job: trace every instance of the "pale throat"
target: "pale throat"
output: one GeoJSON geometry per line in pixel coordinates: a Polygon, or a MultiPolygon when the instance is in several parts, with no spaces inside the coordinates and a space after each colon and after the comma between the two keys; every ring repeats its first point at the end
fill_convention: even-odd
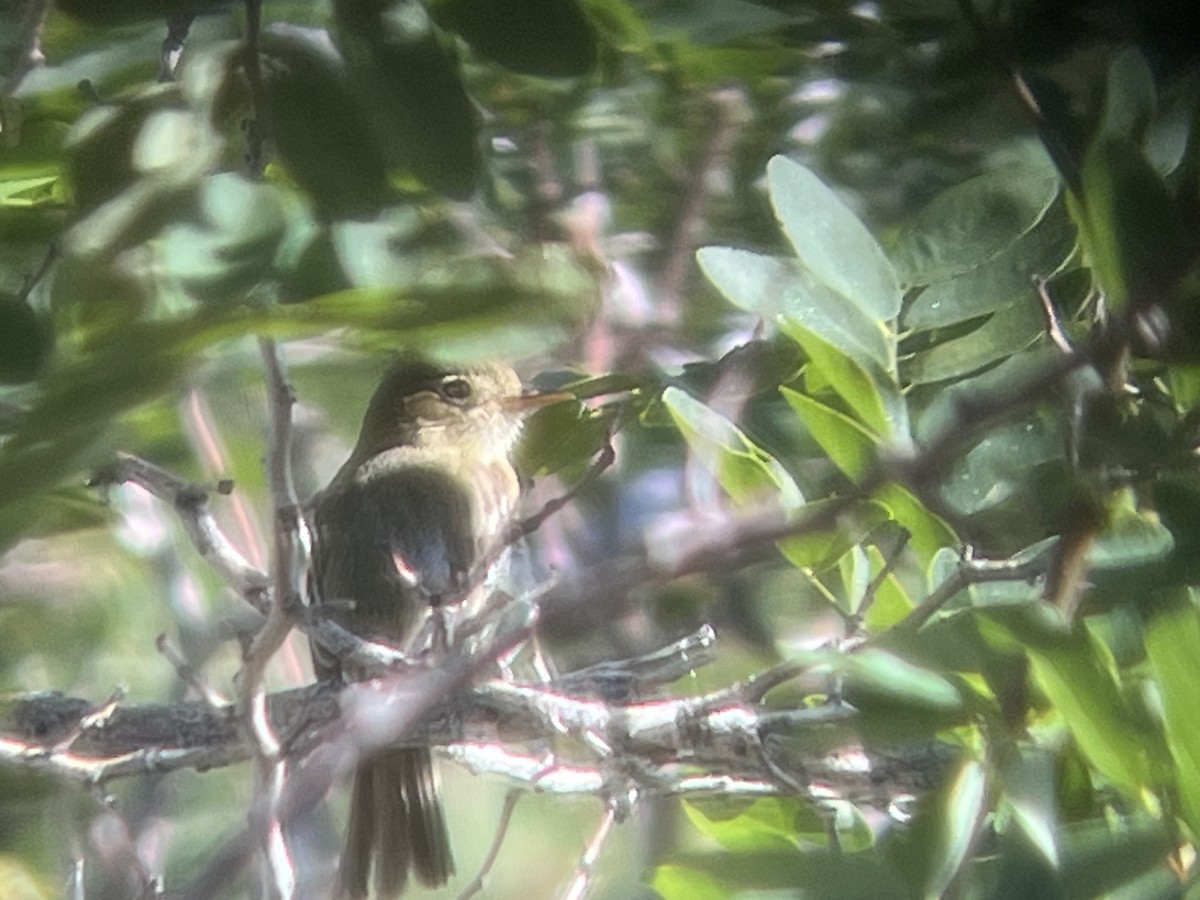
{"type": "MultiPolygon", "coordinates": [[[[484,420],[472,423],[465,429],[462,422],[452,423],[427,421],[421,423],[410,443],[382,450],[362,461],[354,470],[353,481],[361,485],[402,468],[413,467],[440,469],[461,475],[469,482],[471,473],[490,469],[494,476],[505,470],[511,474],[511,455],[521,431],[521,420],[496,412],[484,420]]],[[[507,492],[509,479],[500,474],[500,481],[504,483],[502,491],[507,492]]],[[[511,478],[515,494],[516,477],[513,472],[511,478]]]]}

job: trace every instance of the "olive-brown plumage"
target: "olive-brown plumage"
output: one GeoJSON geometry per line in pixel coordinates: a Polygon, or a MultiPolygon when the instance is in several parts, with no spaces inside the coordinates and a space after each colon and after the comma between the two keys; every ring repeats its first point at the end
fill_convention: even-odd
{"type": "MultiPolygon", "coordinates": [[[[522,396],[519,378],[504,365],[455,369],[409,358],[389,371],[373,395],[352,455],[312,504],[314,596],[332,618],[356,634],[407,649],[431,608],[464,602],[472,570],[497,549],[519,501],[519,482],[509,459],[525,409],[534,404],[522,396]]],[[[393,897],[403,890],[410,870],[426,886],[445,884],[454,868],[429,749],[387,749],[372,754],[355,773],[346,838],[339,869],[339,897],[367,897],[373,865],[375,890],[379,897],[393,897]]],[[[356,675],[313,648],[318,677],[353,680],[356,675]]]]}

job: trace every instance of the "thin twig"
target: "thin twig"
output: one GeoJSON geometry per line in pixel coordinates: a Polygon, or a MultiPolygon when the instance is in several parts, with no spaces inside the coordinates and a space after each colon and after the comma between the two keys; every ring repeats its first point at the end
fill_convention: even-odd
{"type": "Polygon", "coordinates": [[[1046,575],[1057,541],[1045,541],[1031,553],[1025,552],[1009,559],[995,560],[973,558],[971,548],[967,548],[954,572],[938,585],[936,589],[897,625],[902,628],[920,628],[950,600],[957,594],[975,584],[1005,581],[1030,581],[1046,575]]]}
{"type": "Polygon", "coordinates": [[[282,753],[283,747],[270,719],[263,681],[266,666],[292,630],[291,609],[298,605],[300,571],[303,564],[300,511],[291,471],[291,412],[295,399],[285,374],[279,349],[272,339],[259,340],[270,404],[267,463],[268,481],[274,510],[272,575],[274,599],[263,628],[255,638],[244,659],[238,682],[239,718],[252,740],[261,787],[265,797],[262,835],[267,882],[264,886],[275,896],[286,899],[295,895],[298,879],[279,813],[289,766],[282,753]]]}
{"type": "Polygon", "coordinates": [[[852,618],[851,634],[855,632],[860,628],[876,598],[881,587],[894,570],[911,538],[911,532],[904,530],[892,551],[884,560],[879,572],[874,576],[867,586],[852,618]]]}
{"type": "Polygon", "coordinates": [[[516,808],[524,793],[513,788],[507,793],[491,845],[474,878],[458,895],[458,900],[467,900],[483,891],[485,879],[494,867],[507,834],[516,808]]]}
{"type": "Polygon", "coordinates": [[[604,814],[592,838],[589,842],[580,860],[570,886],[564,895],[565,900],[580,900],[586,895],[596,863],[599,858],[617,820],[618,804],[611,800],[606,806],[604,814]]]}
{"type": "Polygon", "coordinates": [[[200,675],[179,650],[169,639],[165,633],[160,633],[156,640],[156,649],[170,662],[178,677],[204,701],[214,708],[224,708],[229,706],[229,701],[218,693],[200,677],[200,675]]]}
{"type": "MultiPolygon", "coordinates": [[[[259,568],[251,564],[222,531],[207,506],[210,487],[190,483],[142,459],[127,453],[118,453],[114,463],[97,473],[89,482],[90,486],[103,488],[109,485],[128,483],[135,484],[174,508],[193,546],[202,558],[245,600],[259,612],[266,613],[270,605],[268,576],[259,568]]],[[[216,485],[217,493],[229,493],[231,486],[227,481],[216,485]]]]}

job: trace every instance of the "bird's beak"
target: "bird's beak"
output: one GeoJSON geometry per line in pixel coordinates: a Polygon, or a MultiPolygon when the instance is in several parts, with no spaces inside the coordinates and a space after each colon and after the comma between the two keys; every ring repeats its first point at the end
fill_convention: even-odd
{"type": "Polygon", "coordinates": [[[542,407],[556,403],[576,399],[573,393],[562,391],[549,391],[545,392],[528,392],[517,395],[506,397],[501,400],[501,406],[505,411],[524,415],[529,414],[542,407]]]}

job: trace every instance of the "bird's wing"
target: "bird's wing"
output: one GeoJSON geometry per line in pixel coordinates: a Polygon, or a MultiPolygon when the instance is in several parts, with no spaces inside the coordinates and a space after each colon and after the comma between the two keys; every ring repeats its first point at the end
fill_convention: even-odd
{"type": "MultiPolygon", "coordinates": [[[[450,602],[475,563],[479,552],[474,535],[472,504],[459,478],[433,467],[408,467],[374,474],[368,481],[338,480],[314,500],[312,515],[314,536],[312,586],[316,601],[326,605],[331,616],[356,634],[402,644],[421,617],[422,607],[450,602]]],[[[325,676],[336,674],[318,662],[318,671],[325,676]]]]}

